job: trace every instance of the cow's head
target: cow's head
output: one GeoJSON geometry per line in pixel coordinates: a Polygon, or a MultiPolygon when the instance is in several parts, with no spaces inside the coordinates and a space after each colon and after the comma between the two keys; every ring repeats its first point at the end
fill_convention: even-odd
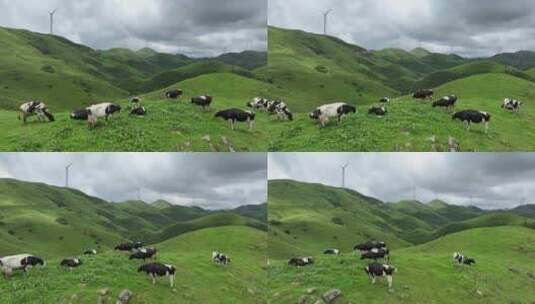
{"type": "Polygon", "coordinates": [[[315,111],[309,113],[309,117],[312,119],[317,120],[321,115],[321,110],[319,109],[318,109],[314,110],[315,111]]]}

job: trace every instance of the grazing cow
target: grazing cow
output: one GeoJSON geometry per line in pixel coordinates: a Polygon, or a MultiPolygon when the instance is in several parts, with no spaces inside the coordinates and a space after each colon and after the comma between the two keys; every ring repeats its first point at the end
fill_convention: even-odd
{"type": "Polygon", "coordinates": [[[346,103],[339,102],[341,103],[335,103],[323,105],[315,109],[313,112],[309,113],[309,117],[314,120],[319,120],[323,127],[328,123],[330,118],[337,118],[339,124],[342,118],[351,113],[356,113],[356,107],[355,107],[346,103]]]}
{"type": "Polygon", "coordinates": [[[314,264],[314,261],[312,257],[297,257],[293,258],[288,261],[288,265],[293,266],[300,267],[309,265],[314,264]]]}
{"type": "Polygon", "coordinates": [[[239,109],[233,108],[234,109],[229,109],[221,111],[215,114],[215,118],[222,118],[230,122],[231,128],[233,131],[235,128],[235,124],[238,122],[247,122],[250,130],[254,128],[255,113],[251,111],[244,111],[239,109]]]}
{"type": "Polygon", "coordinates": [[[89,117],[88,110],[86,109],[77,109],[79,110],[75,110],[70,114],[70,118],[74,120],[88,120],[88,115],[89,117]]]}
{"type": "Polygon", "coordinates": [[[147,111],[145,107],[140,106],[132,109],[130,113],[132,115],[141,116],[145,116],[147,113],[147,111]]]}
{"type": "Polygon", "coordinates": [[[255,110],[267,110],[269,101],[267,99],[259,97],[256,97],[251,101],[246,104],[246,106],[255,110]]]}
{"type": "Polygon", "coordinates": [[[86,250],[84,253],[84,255],[97,255],[97,251],[94,249],[90,249],[92,250],[86,250]]]}
{"type": "Polygon", "coordinates": [[[458,252],[456,252],[453,254],[453,258],[458,264],[462,264],[471,266],[471,265],[476,263],[475,259],[467,257],[458,252]]]}
{"type": "Polygon", "coordinates": [[[113,249],[120,251],[130,251],[143,247],[143,243],[141,242],[129,242],[127,243],[123,243],[118,245],[113,249]]]}
{"type": "Polygon", "coordinates": [[[227,265],[228,264],[232,261],[231,260],[226,254],[221,253],[217,251],[213,251],[212,254],[212,261],[217,264],[227,265]]]}
{"type": "Polygon", "coordinates": [[[130,260],[135,259],[143,259],[144,262],[147,259],[152,259],[157,253],[157,249],[155,248],[150,247],[148,248],[143,248],[139,249],[131,255],[130,256],[129,258],[130,260]]]}
{"type": "Polygon", "coordinates": [[[416,91],[413,95],[413,98],[418,99],[426,100],[431,99],[434,95],[434,91],[430,89],[422,89],[424,90],[420,90],[416,91]]]}
{"type": "Polygon", "coordinates": [[[432,104],[433,107],[441,107],[445,108],[450,109],[454,108],[458,99],[458,97],[454,95],[448,95],[450,96],[445,96],[440,99],[432,104]]]}
{"type": "Polygon", "coordinates": [[[144,272],[150,276],[152,280],[153,284],[156,284],[156,278],[165,276],[169,278],[171,288],[174,287],[174,281],[176,270],[174,266],[166,264],[156,263],[150,263],[142,265],[138,268],[138,272],[144,272]]]}
{"type": "Polygon", "coordinates": [[[38,265],[44,266],[45,262],[40,258],[30,254],[20,254],[18,255],[8,256],[0,258],[0,268],[3,273],[5,278],[9,278],[12,274],[14,270],[22,269],[25,273],[31,268],[38,265]]]}
{"type": "Polygon", "coordinates": [[[340,253],[339,249],[329,248],[323,251],[324,254],[329,255],[339,255],[340,253]]]}
{"type": "Polygon", "coordinates": [[[213,100],[213,97],[211,96],[201,96],[197,97],[193,97],[191,100],[191,103],[196,105],[200,107],[204,110],[207,108],[209,108],[213,100]]]}
{"type": "Polygon", "coordinates": [[[474,110],[466,110],[459,112],[455,113],[452,117],[452,121],[457,119],[463,122],[464,122],[467,127],[468,130],[470,130],[471,124],[474,123],[478,124],[480,123],[484,123],[485,125],[485,133],[488,133],[489,125],[489,123],[491,119],[491,115],[486,112],[474,110]]]}
{"type": "Polygon", "coordinates": [[[369,109],[368,114],[372,115],[381,116],[379,117],[385,116],[388,112],[386,107],[384,106],[374,106],[369,109]]]}
{"type": "Polygon", "coordinates": [[[293,119],[293,115],[292,113],[285,102],[278,100],[276,101],[269,101],[267,105],[267,109],[268,113],[273,114],[277,114],[278,119],[283,120],[287,119],[288,120],[292,121],[293,119]]]}
{"type": "Polygon", "coordinates": [[[77,258],[66,258],[61,261],[60,266],[66,267],[70,270],[73,270],[71,269],[76,268],[82,265],[82,260],[81,260],[77,258]]]}
{"type": "Polygon", "coordinates": [[[20,120],[22,119],[25,124],[28,117],[36,115],[41,122],[47,119],[51,122],[54,122],[55,120],[54,116],[50,112],[46,104],[40,101],[32,101],[22,104],[19,109],[20,111],[18,118],[20,120]]]}
{"type": "Polygon", "coordinates": [[[181,90],[170,90],[165,93],[166,98],[171,99],[176,99],[180,98],[183,94],[183,91],[181,90]]]}
{"type": "Polygon", "coordinates": [[[141,98],[139,97],[133,97],[130,99],[130,103],[135,104],[139,104],[141,102],[141,98]]]}
{"type": "Polygon", "coordinates": [[[393,275],[396,270],[396,268],[390,265],[377,263],[373,263],[371,264],[370,264],[366,267],[364,269],[369,278],[372,280],[372,284],[375,284],[377,276],[378,277],[386,277],[388,282],[388,286],[390,290],[392,288],[393,280],[393,275]]]}
{"type": "Polygon", "coordinates": [[[388,103],[390,102],[390,98],[386,97],[382,97],[379,101],[381,103],[388,103]]]}
{"type": "Polygon", "coordinates": [[[523,104],[523,102],[518,100],[506,98],[503,103],[501,107],[506,110],[510,111],[519,112],[520,108],[523,104]]]}
{"type": "Polygon", "coordinates": [[[368,242],[355,245],[353,248],[353,250],[358,250],[362,252],[367,252],[372,250],[373,249],[381,249],[386,248],[386,243],[383,241],[368,241],[368,242]]]}
{"type": "Polygon", "coordinates": [[[121,111],[121,106],[116,104],[110,103],[101,103],[99,104],[92,105],[86,109],[88,112],[88,123],[90,127],[94,127],[96,124],[99,118],[105,118],[105,120],[108,120],[109,116],[113,115],[113,114],[121,111]]]}
{"type": "Polygon", "coordinates": [[[378,260],[376,259],[382,258],[386,260],[387,262],[389,259],[389,249],[385,247],[386,248],[374,248],[369,251],[361,253],[361,260],[368,259],[372,259],[376,261],[378,260]]]}

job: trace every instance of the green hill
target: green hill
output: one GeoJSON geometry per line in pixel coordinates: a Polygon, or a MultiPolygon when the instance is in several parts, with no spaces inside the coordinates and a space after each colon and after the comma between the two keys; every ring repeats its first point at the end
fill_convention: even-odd
{"type": "Polygon", "coordinates": [[[222,137],[226,137],[237,151],[267,151],[272,141],[271,137],[287,127],[287,122],[278,122],[264,113],[259,113],[257,120],[257,128],[251,132],[247,130],[245,125],[240,125],[239,130],[233,132],[229,127],[228,123],[214,117],[215,111],[233,107],[245,108],[245,104],[255,96],[265,96],[273,89],[270,85],[260,81],[228,73],[204,75],[186,80],[171,87],[180,87],[187,93],[180,102],[164,100],[164,89],[145,95],[143,103],[149,113],[145,118],[133,117],[127,114],[129,106],[126,100],[119,101],[125,109],[121,114],[94,130],[89,130],[85,122],[71,121],[66,112],[55,113],[57,121],[53,123],[29,123],[24,126],[16,118],[16,112],[0,111],[0,128],[8,131],[0,133],[0,150],[11,151],[212,151],[211,146],[202,138],[209,135],[215,149],[222,151],[229,151],[228,146],[222,143],[222,137]],[[190,97],[209,93],[215,97],[212,110],[204,112],[189,103],[190,97]]]}
{"type": "Polygon", "coordinates": [[[134,293],[131,304],[166,303],[249,303],[262,303],[265,296],[265,272],[262,268],[265,264],[265,251],[266,241],[265,234],[253,228],[231,226],[205,229],[185,234],[155,245],[160,251],[157,260],[161,262],[175,265],[177,269],[175,289],[171,289],[165,279],[159,280],[157,285],[153,286],[149,278],[145,275],[137,273],[137,268],[142,263],[126,259],[128,255],[107,251],[93,257],[82,257],[84,264],[71,272],[59,268],[58,264],[62,256],[58,255],[49,258],[46,267],[32,269],[28,276],[18,274],[10,280],[0,280],[0,288],[3,292],[3,303],[59,303],[75,301],[79,303],[97,303],[97,291],[103,288],[109,288],[113,297],[109,298],[114,302],[116,297],[122,289],[127,288],[134,293]],[[232,265],[225,267],[216,266],[210,261],[211,253],[215,248],[231,255],[232,265]]]}
{"type": "Polygon", "coordinates": [[[316,260],[314,265],[298,269],[286,265],[286,261],[273,261],[268,271],[269,301],[279,303],[294,303],[300,299],[306,298],[305,303],[314,303],[321,294],[333,288],[342,290],[342,298],[337,302],[396,303],[497,303],[530,303],[533,299],[533,277],[535,266],[530,262],[535,256],[535,241],[533,229],[509,226],[488,228],[473,229],[449,235],[422,245],[391,251],[391,263],[397,267],[393,282],[393,291],[389,292],[384,279],[379,279],[377,285],[372,285],[363,270],[366,264],[353,255],[346,252],[340,257],[321,256],[321,251],[314,254],[316,260]],[[469,268],[456,266],[452,260],[452,252],[460,251],[476,259],[476,265],[469,268]]]}
{"type": "Polygon", "coordinates": [[[385,203],[373,198],[368,197],[351,190],[287,180],[271,180],[269,184],[269,243],[268,253],[271,258],[284,259],[297,255],[313,255],[325,248],[339,248],[345,252],[350,251],[356,243],[372,239],[385,240],[391,248],[400,248],[423,243],[443,236],[447,234],[475,228],[511,225],[534,227],[535,222],[525,217],[502,211],[486,211],[473,207],[456,206],[436,201],[428,204],[412,201],[403,201],[396,203],[385,203]]]}

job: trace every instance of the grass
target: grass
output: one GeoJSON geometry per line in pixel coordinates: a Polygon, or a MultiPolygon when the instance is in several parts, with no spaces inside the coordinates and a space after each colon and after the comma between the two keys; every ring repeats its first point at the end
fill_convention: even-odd
{"type": "Polygon", "coordinates": [[[177,267],[176,284],[175,289],[169,288],[168,281],[161,279],[154,287],[148,277],[136,271],[141,262],[127,260],[127,255],[108,251],[93,257],[82,257],[84,264],[71,272],[59,268],[60,255],[48,258],[48,265],[43,268],[32,269],[27,277],[19,273],[10,280],[0,280],[0,287],[2,291],[2,303],[10,304],[27,303],[95,303],[98,297],[97,292],[103,288],[110,288],[112,302],[122,289],[126,288],[134,292],[133,304],[150,303],[222,303],[264,303],[265,293],[265,251],[266,241],[265,234],[253,228],[230,226],[229,227],[213,228],[191,232],[155,245],[160,251],[157,261],[173,264],[177,267]],[[233,262],[227,267],[215,266],[210,259],[212,250],[217,249],[230,254],[233,262]]]}
{"type": "Polygon", "coordinates": [[[533,296],[534,284],[528,273],[534,274],[535,266],[531,262],[535,257],[535,235],[531,229],[516,227],[496,227],[469,230],[447,236],[423,245],[395,250],[392,253],[391,263],[396,266],[398,271],[394,276],[394,290],[389,292],[384,279],[380,279],[376,285],[372,285],[363,270],[366,264],[346,250],[341,257],[320,256],[320,251],[313,255],[318,259],[314,265],[298,269],[287,266],[285,260],[273,260],[268,271],[269,301],[277,303],[295,303],[304,295],[308,297],[307,303],[313,303],[323,293],[333,288],[339,288],[343,294],[338,303],[360,302],[373,303],[500,303],[531,303],[535,300],[533,296]],[[476,259],[477,264],[471,268],[455,266],[452,262],[452,253],[459,250],[476,259]],[[310,295],[306,292],[310,288],[316,288],[310,295]]]}

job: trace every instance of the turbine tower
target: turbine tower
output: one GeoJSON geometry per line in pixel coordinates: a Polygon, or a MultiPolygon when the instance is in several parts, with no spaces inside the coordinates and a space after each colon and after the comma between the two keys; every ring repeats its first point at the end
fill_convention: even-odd
{"type": "Polygon", "coordinates": [[[329,14],[334,10],[330,9],[328,10],[323,13],[324,21],[324,35],[327,35],[327,31],[328,19],[329,14]]]}
{"type": "Polygon", "coordinates": [[[347,163],[341,166],[342,172],[342,188],[345,188],[345,177],[346,169],[349,165],[349,163],[347,163]]]}
{"type": "Polygon", "coordinates": [[[54,16],[57,10],[57,8],[53,10],[54,11],[49,12],[50,20],[50,34],[53,35],[54,16]]]}
{"type": "Polygon", "coordinates": [[[69,188],[69,171],[73,164],[71,163],[69,164],[65,167],[65,187],[68,188],[69,188]]]}

